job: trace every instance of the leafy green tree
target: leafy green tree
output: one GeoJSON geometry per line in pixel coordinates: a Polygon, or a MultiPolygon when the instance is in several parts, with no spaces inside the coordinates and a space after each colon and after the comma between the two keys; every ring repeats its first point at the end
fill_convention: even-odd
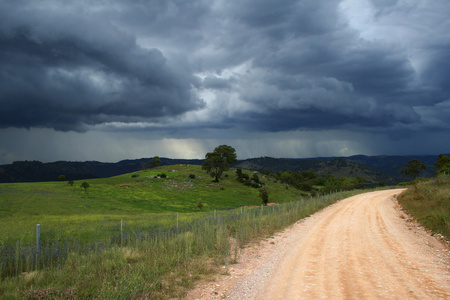
{"type": "Polygon", "coordinates": [[[214,152],[219,154],[222,157],[226,159],[228,164],[230,165],[236,162],[237,162],[237,157],[235,149],[233,147],[226,145],[220,145],[214,149],[214,152]]]}
{"type": "Polygon", "coordinates": [[[438,157],[438,158],[434,165],[435,169],[437,174],[450,174],[450,157],[442,154],[441,153],[438,157]]]}
{"type": "Polygon", "coordinates": [[[88,182],[84,182],[79,186],[85,189],[85,192],[87,192],[87,190],[90,186],[88,182]]]}
{"type": "Polygon", "coordinates": [[[150,169],[152,167],[157,167],[161,164],[161,160],[159,156],[154,156],[150,162],[149,161],[149,165],[150,169]]]}
{"type": "Polygon", "coordinates": [[[223,172],[229,170],[229,165],[226,159],[226,158],[221,157],[218,153],[212,152],[206,154],[205,158],[206,158],[204,163],[202,165],[202,169],[203,169],[213,177],[214,177],[216,182],[219,182],[219,178],[220,178],[223,172]]]}
{"type": "Polygon", "coordinates": [[[59,175],[58,180],[61,181],[65,181],[65,175],[59,175]]]}
{"type": "Polygon", "coordinates": [[[263,205],[267,206],[267,205],[269,201],[269,192],[267,188],[265,187],[263,187],[259,189],[259,192],[261,199],[262,197],[263,205]]]}
{"type": "Polygon", "coordinates": [[[68,180],[68,184],[72,186],[74,185],[74,181],[72,180],[70,180],[69,182],[68,180]]]}
{"type": "Polygon", "coordinates": [[[215,148],[213,152],[210,152],[205,155],[205,160],[202,165],[202,169],[203,169],[213,177],[215,178],[215,182],[219,182],[219,178],[220,178],[224,171],[229,171],[230,165],[237,161],[237,157],[234,148],[226,145],[222,145],[215,148]]]}
{"type": "Polygon", "coordinates": [[[400,173],[406,176],[411,176],[413,179],[414,180],[421,172],[426,170],[426,166],[421,162],[417,159],[413,159],[408,162],[408,163],[404,165],[403,169],[400,170],[400,173]]]}

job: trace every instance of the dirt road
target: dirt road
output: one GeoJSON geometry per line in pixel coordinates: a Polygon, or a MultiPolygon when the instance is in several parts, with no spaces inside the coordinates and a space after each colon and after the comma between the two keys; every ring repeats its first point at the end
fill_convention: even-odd
{"type": "Polygon", "coordinates": [[[295,225],[286,231],[259,245],[245,249],[241,254],[240,263],[231,266],[227,275],[221,276],[213,283],[204,283],[187,296],[191,299],[218,299],[226,297],[230,299],[431,299],[450,299],[450,259],[449,248],[430,236],[418,225],[410,220],[400,209],[394,197],[404,190],[386,190],[359,195],[344,200],[295,225]]]}

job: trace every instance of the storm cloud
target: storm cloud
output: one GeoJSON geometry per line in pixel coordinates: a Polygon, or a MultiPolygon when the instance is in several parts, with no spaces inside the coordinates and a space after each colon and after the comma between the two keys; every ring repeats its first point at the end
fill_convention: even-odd
{"type": "Polygon", "coordinates": [[[121,30],[106,18],[96,18],[94,13],[89,13],[90,7],[65,7],[61,4],[53,3],[54,7],[42,7],[41,3],[17,2],[1,9],[3,14],[0,37],[0,55],[2,70],[0,81],[2,112],[0,116],[0,127],[45,127],[60,130],[86,130],[88,125],[114,121],[135,122],[182,114],[187,111],[201,109],[205,104],[191,92],[192,86],[200,84],[198,80],[189,70],[187,66],[167,59],[161,51],[155,48],[145,49],[137,44],[136,37],[121,30]]]}
{"type": "MultiPolygon", "coordinates": [[[[283,1],[255,0],[233,1],[77,1],[55,2],[5,1],[0,4],[0,134],[13,131],[45,129],[45,137],[51,132],[80,133],[96,132],[85,137],[104,134],[111,140],[123,138],[122,133],[146,135],[153,141],[167,138],[175,140],[193,139],[186,145],[197,150],[210,145],[206,140],[236,142],[248,156],[261,155],[253,146],[245,146],[243,141],[272,139],[279,147],[280,155],[303,156],[301,150],[281,152],[283,137],[288,145],[295,135],[304,144],[327,140],[332,132],[341,132],[342,149],[349,150],[344,154],[388,154],[398,152],[391,147],[382,147],[372,140],[394,141],[400,137],[435,137],[435,146],[420,151],[448,152],[450,144],[441,141],[450,131],[450,27],[450,3],[444,0],[390,1],[321,1],[313,0],[283,1]],[[369,152],[364,144],[379,148],[369,152]]],[[[0,144],[0,155],[13,157],[14,148],[0,144]]]]}

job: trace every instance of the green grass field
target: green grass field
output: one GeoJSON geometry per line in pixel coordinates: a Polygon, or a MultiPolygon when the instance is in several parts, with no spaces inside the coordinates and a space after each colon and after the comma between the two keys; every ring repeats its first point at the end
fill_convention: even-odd
{"type": "MultiPolygon", "coordinates": [[[[5,230],[0,231],[0,241],[15,240],[30,241],[34,239],[36,224],[40,224],[45,239],[45,232],[59,231],[63,228],[72,232],[72,236],[88,238],[97,238],[120,224],[122,218],[125,226],[146,227],[174,224],[178,213],[179,222],[205,217],[202,213],[226,210],[242,206],[261,205],[258,189],[248,187],[236,181],[234,171],[230,170],[219,183],[213,182],[211,177],[195,165],[173,165],[108,178],[86,180],[90,186],[86,191],[80,186],[83,181],[76,181],[72,187],[66,182],[50,182],[28,183],[0,184],[0,220],[5,230]],[[166,174],[168,178],[153,178],[162,173],[166,174]],[[200,200],[204,204],[201,210],[198,206],[200,200]],[[188,178],[190,174],[195,174],[195,179],[188,178]],[[132,178],[132,174],[140,175],[132,178]]],[[[270,191],[269,201],[280,203],[300,199],[303,195],[297,190],[292,188],[288,189],[283,185],[261,178],[270,191]]]]}
{"type": "Polygon", "coordinates": [[[104,179],[86,180],[90,185],[86,192],[80,185],[84,181],[78,181],[72,186],[65,182],[52,182],[9,184],[0,184],[0,219],[4,229],[0,234],[0,298],[56,299],[81,298],[122,299],[139,298],[164,299],[170,297],[181,297],[194,281],[218,270],[219,266],[226,265],[237,260],[238,249],[253,239],[267,236],[324,207],[357,192],[348,192],[319,197],[310,197],[304,193],[260,175],[260,179],[269,190],[269,201],[279,204],[262,208],[258,190],[237,182],[234,170],[230,170],[220,182],[216,183],[198,166],[175,165],[104,179]],[[41,225],[41,244],[39,250],[36,245],[36,223],[41,225]],[[164,172],[168,178],[154,178],[164,172]],[[119,227],[123,219],[123,233],[119,227]],[[203,202],[203,207],[199,209],[198,202],[203,202]],[[195,175],[195,179],[190,178],[191,173],[195,175]]]}

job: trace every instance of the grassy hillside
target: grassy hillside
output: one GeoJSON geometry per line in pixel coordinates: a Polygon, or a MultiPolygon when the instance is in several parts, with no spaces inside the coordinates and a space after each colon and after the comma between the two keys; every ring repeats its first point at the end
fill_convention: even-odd
{"type": "MultiPolygon", "coordinates": [[[[262,204],[257,189],[248,187],[236,181],[234,171],[230,170],[219,183],[212,182],[212,178],[202,170],[200,166],[190,165],[174,165],[107,178],[86,180],[90,186],[86,192],[80,186],[83,181],[76,181],[72,187],[67,181],[61,182],[22,183],[0,184],[0,221],[5,229],[0,232],[0,240],[18,239],[33,240],[35,224],[41,224],[42,230],[47,231],[62,227],[73,228],[74,235],[98,235],[88,229],[93,222],[97,231],[99,224],[106,229],[118,224],[122,218],[128,224],[140,224],[144,227],[169,223],[173,224],[178,213],[180,221],[196,218],[192,213],[209,212],[216,210],[224,210],[244,206],[262,204]],[[163,173],[167,174],[167,178],[154,178],[163,173]],[[203,205],[202,210],[197,206],[200,200],[203,205]],[[195,175],[195,179],[189,178],[191,174],[195,175]]],[[[301,198],[299,191],[267,180],[261,176],[262,180],[270,190],[269,201],[281,203],[301,198]]]]}

